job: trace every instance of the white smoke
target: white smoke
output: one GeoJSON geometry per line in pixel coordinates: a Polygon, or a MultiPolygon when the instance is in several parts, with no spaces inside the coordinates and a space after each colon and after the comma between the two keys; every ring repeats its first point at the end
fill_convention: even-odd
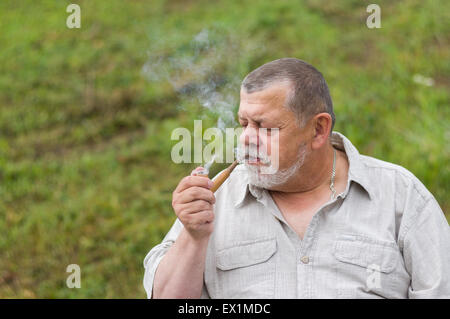
{"type": "MultiPolygon", "coordinates": [[[[194,107],[194,114],[200,112],[199,117],[203,119],[217,119],[216,125],[224,134],[226,128],[234,128],[238,126],[235,116],[238,106],[240,87],[241,81],[248,71],[248,60],[259,56],[264,53],[264,48],[259,45],[255,45],[257,39],[253,40],[241,34],[237,35],[222,27],[214,26],[203,30],[187,39],[171,39],[169,35],[156,35],[152,41],[153,45],[148,54],[148,59],[142,69],[142,73],[149,81],[161,84],[168,83],[179,96],[181,103],[176,106],[178,110],[187,111],[194,107]],[[200,105],[200,110],[196,109],[200,105]]],[[[225,149],[234,147],[234,141],[229,145],[230,141],[226,141],[225,149]]]]}
{"type": "Polygon", "coordinates": [[[165,48],[169,45],[160,38],[149,52],[148,59],[142,69],[142,73],[150,82],[158,82],[167,81],[180,96],[186,104],[192,102],[200,104],[208,114],[206,116],[217,117],[217,127],[224,132],[224,128],[237,126],[234,113],[237,106],[241,81],[245,74],[240,74],[240,68],[243,60],[251,56],[257,56],[265,50],[259,46],[253,45],[251,41],[242,36],[239,38],[228,30],[216,26],[202,30],[188,41],[181,43],[171,44],[172,48],[169,54],[165,48]]]}

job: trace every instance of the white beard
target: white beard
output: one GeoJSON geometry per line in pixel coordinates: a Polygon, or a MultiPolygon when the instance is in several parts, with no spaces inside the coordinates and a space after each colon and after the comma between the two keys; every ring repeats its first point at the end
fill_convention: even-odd
{"type": "MultiPolygon", "coordinates": [[[[276,170],[275,173],[267,174],[261,174],[261,167],[255,165],[251,165],[245,162],[245,166],[248,172],[249,182],[250,184],[261,188],[268,189],[281,185],[285,183],[298,172],[298,171],[304,164],[304,162],[308,153],[306,144],[302,144],[299,148],[296,160],[293,165],[288,168],[281,170],[276,170]]],[[[263,163],[270,163],[270,158],[265,154],[258,153],[258,155],[263,163]]],[[[241,161],[243,157],[242,150],[239,150],[238,155],[238,159],[240,156],[241,161]]],[[[252,155],[252,149],[250,148],[249,154],[252,155]]]]}

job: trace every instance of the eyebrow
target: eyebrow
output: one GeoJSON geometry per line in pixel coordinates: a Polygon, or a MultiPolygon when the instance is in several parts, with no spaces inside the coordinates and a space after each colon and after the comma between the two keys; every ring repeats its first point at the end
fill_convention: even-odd
{"type": "MultiPolygon", "coordinates": [[[[282,125],[283,121],[282,123],[279,119],[272,119],[264,117],[260,117],[262,118],[252,119],[251,120],[259,125],[261,125],[264,123],[270,123],[264,125],[269,125],[273,127],[276,127],[282,125]]],[[[239,118],[239,119],[244,120],[246,119],[242,117],[238,114],[239,118]]]]}
{"type": "MultiPolygon", "coordinates": [[[[250,118],[251,120],[255,122],[260,123],[267,121],[268,120],[264,117],[259,118],[257,117],[256,119],[250,118]]],[[[239,113],[237,114],[240,120],[241,119],[243,120],[247,118],[245,118],[240,114],[239,113]]]]}

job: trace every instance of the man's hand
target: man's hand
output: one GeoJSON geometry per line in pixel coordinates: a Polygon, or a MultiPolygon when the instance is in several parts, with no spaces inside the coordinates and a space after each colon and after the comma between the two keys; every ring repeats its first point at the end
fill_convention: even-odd
{"type": "Polygon", "coordinates": [[[215,197],[213,193],[210,189],[213,183],[209,178],[201,176],[192,176],[198,173],[200,168],[196,168],[191,175],[182,179],[173,193],[172,206],[178,218],[182,223],[184,227],[179,234],[175,242],[167,252],[161,261],[156,271],[153,286],[153,298],[200,298],[202,293],[204,271],[206,254],[209,238],[213,230],[213,222],[214,218],[213,205],[215,202],[215,197]]]}
{"type": "MultiPolygon", "coordinates": [[[[193,239],[199,240],[204,239],[209,237],[213,230],[213,222],[214,218],[213,205],[215,202],[215,197],[213,193],[210,189],[214,183],[209,178],[200,176],[191,175],[182,179],[173,193],[172,206],[178,218],[183,224],[186,230],[193,239]]],[[[199,169],[195,169],[192,174],[194,174],[199,169]]]]}

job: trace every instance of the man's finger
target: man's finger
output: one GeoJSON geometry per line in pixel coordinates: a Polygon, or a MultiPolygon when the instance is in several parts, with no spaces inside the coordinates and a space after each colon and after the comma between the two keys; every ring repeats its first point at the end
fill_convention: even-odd
{"type": "Polygon", "coordinates": [[[194,200],[196,201],[191,201],[193,202],[179,204],[179,210],[184,212],[186,214],[194,214],[198,212],[208,210],[212,210],[213,208],[213,204],[208,201],[202,200],[194,200]]]}
{"type": "Polygon", "coordinates": [[[202,167],[198,167],[196,168],[191,172],[191,176],[196,176],[196,175],[204,172],[206,170],[202,167]]]}
{"type": "Polygon", "coordinates": [[[180,193],[187,189],[187,188],[194,187],[194,186],[201,187],[209,189],[213,186],[213,182],[208,178],[200,176],[187,176],[181,180],[174,192],[176,193],[180,193]]]}
{"type": "Polygon", "coordinates": [[[198,200],[203,200],[213,204],[215,203],[215,197],[213,193],[209,190],[202,187],[194,186],[178,194],[177,203],[181,204],[185,203],[189,203],[198,200]]]}

